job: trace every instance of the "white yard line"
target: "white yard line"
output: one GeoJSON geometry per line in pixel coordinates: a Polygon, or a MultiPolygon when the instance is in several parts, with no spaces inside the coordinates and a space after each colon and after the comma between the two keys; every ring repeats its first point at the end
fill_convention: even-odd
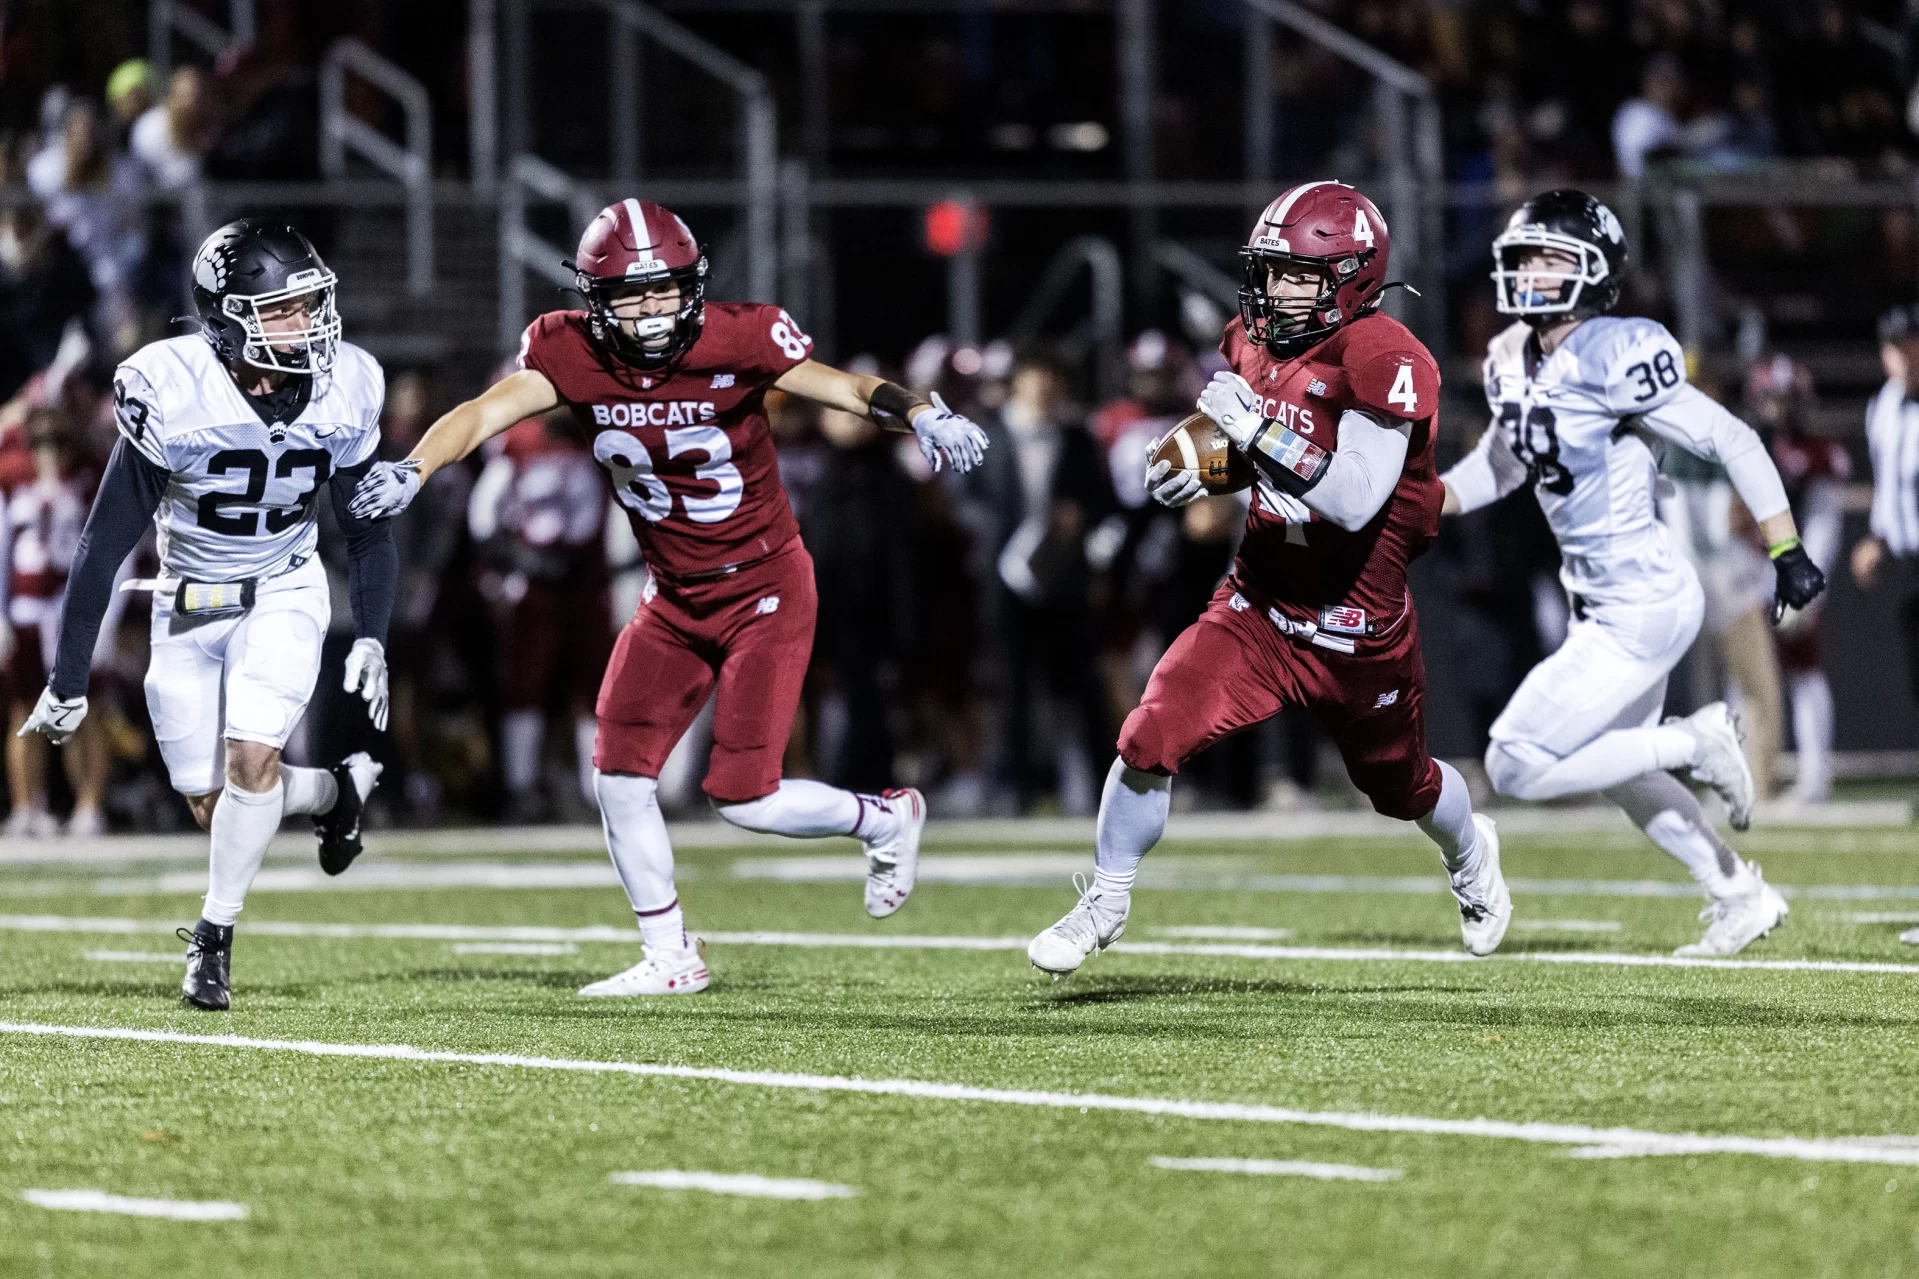
{"type": "Polygon", "coordinates": [[[577,945],[570,942],[469,942],[452,944],[451,951],[457,955],[482,954],[522,955],[546,956],[551,955],[571,955],[577,953],[577,945]]]}
{"type": "Polygon", "coordinates": [[[182,1201],[121,1196],[94,1189],[49,1190],[28,1189],[21,1192],[21,1197],[27,1202],[47,1209],[92,1212],[187,1221],[220,1221],[243,1220],[248,1216],[248,1208],[242,1204],[225,1201],[182,1201]]]}
{"type": "Polygon", "coordinates": [[[1846,922],[1865,925],[1913,923],[1919,923],[1919,912],[1855,912],[1839,915],[1846,922]]]}
{"type": "MultiPolygon", "coordinates": [[[[1868,973],[1919,976],[1919,964],[1863,961],[1725,959],[1608,952],[1510,952],[1479,959],[1463,951],[1122,941],[1106,949],[1113,953],[1162,956],[1184,955],[1263,960],[1469,964],[1519,963],[1769,971],[1868,973]]],[[[639,943],[637,930],[601,926],[581,928],[499,927],[424,924],[362,925],[253,921],[243,924],[244,931],[258,935],[352,939],[639,943]]],[[[841,934],[760,931],[722,932],[700,930],[699,935],[714,945],[897,950],[1025,951],[1028,938],[889,934],[841,934]]],[[[176,922],[41,916],[0,916],[0,931],[141,933],[175,931],[176,922]]]]}
{"type": "Polygon", "coordinates": [[[165,963],[183,966],[185,960],[184,952],[170,954],[166,953],[110,950],[93,950],[84,953],[84,958],[91,961],[102,962],[146,963],[165,963]]]}
{"type": "Polygon", "coordinates": [[[770,1178],[754,1174],[727,1174],[708,1172],[673,1170],[614,1172],[609,1179],[615,1184],[668,1189],[688,1189],[728,1195],[795,1200],[823,1200],[855,1197],[858,1192],[851,1186],[806,1179],[770,1178]]]}
{"type": "Polygon", "coordinates": [[[1184,938],[1257,941],[1262,940],[1283,940],[1294,936],[1293,929],[1232,926],[1173,926],[1150,929],[1155,935],[1184,938]]]}
{"type": "Polygon", "coordinates": [[[1800,1160],[1919,1166],[1919,1150],[1840,1139],[1673,1134],[1573,1124],[1306,1111],[1264,1104],[977,1087],[965,1084],[911,1079],[876,1079],[649,1063],[563,1059],[515,1054],[429,1051],[402,1044],[354,1044],[102,1027],[0,1022],[0,1034],[190,1045],[324,1057],[467,1065],[711,1081],[730,1085],[1013,1105],[1051,1109],[1131,1113],[1197,1120],[1309,1125],[1359,1131],[1506,1139],[1539,1144],[1634,1149],[1641,1153],[1735,1153],[1800,1160]]]}
{"type": "Polygon", "coordinates": [[[1184,1158],[1153,1156],[1148,1161],[1153,1167],[1170,1170],[1214,1172],[1271,1176],[1297,1176],[1325,1180],[1348,1180],[1374,1182],[1397,1180],[1403,1175],[1402,1170],[1373,1168],[1351,1165],[1298,1161],[1222,1158],[1184,1158]]]}
{"type": "Polygon", "coordinates": [[[1622,922],[1614,920],[1541,919],[1514,919],[1509,927],[1523,931],[1590,933],[1608,933],[1622,931],[1622,922]]]}

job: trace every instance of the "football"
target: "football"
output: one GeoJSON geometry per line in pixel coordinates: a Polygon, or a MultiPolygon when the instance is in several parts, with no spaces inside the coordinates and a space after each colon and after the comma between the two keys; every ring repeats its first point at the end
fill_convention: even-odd
{"type": "Polygon", "coordinates": [[[1254,468],[1211,419],[1198,411],[1181,420],[1158,444],[1149,460],[1148,467],[1164,459],[1176,470],[1197,470],[1207,493],[1224,494],[1241,491],[1254,483],[1254,468]]]}

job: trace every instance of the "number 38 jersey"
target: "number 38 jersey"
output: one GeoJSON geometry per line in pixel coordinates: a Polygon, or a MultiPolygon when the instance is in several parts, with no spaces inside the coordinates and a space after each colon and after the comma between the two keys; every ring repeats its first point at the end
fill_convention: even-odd
{"type": "Polygon", "coordinates": [[[656,373],[625,365],[602,352],[590,339],[584,312],[551,312],[536,319],[523,334],[520,364],[545,376],[570,410],[629,517],[649,568],[669,578],[692,578],[717,573],[770,555],[800,533],[780,481],[775,446],[764,408],[765,391],[783,373],[810,358],[812,342],[784,310],[772,305],[706,303],[701,335],[677,365],[656,373]]]}
{"type": "Polygon", "coordinates": [[[361,348],[342,341],[331,372],[316,375],[309,401],[291,422],[265,422],[203,337],[190,335],[148,344],[122,363],[115,372],[116,423],[127,445],[171,475],[155,517],[162,571],[166,576],[213,582],[273,577],[313,554],[317,543],[316,502],[334,472],[369,460],[377,448],[385,379],[378,363],[361,348]]]}
{"type": "Polygon", "coordinates": [[[1645,601],[1674,595],[1687,575],[1656,512],[1658,461],[1652,432],[1640,429],[1635,419],[1669,405],[1687,387],[1684,351],[1661,324],[1644,318],[1601,316],[1585,320],[1542,362],[1528,325],[1516,322],[1491,341],[1484,367],[1484,384],[1495,430],[1524,469],[1563,555],[1562,581],[1569,591],[1593,600],[1645,601]]]}

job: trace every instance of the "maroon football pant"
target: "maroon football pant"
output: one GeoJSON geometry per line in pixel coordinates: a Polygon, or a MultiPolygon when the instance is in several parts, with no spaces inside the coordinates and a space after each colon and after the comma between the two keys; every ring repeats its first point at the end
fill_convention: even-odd
{"type": "Polygon", "coordinates": [[[673,748],[717,686],[713,750],[704,789],[718,803],[739,803],[761,798],[779,787],[782,761],[811,655],[817,607],[812,559],[797,537],[770,557],[722,577],[674,586],[659,581],[618,637],[597,700],[599,727],[594,763],[602,771],[657,777],[673,748]]]}
{"type": "Polygon", "coordinates": [[[1118,751],[1129,768],[1166,775],[1175,773],[1187,759],[1218,740],[1266,720],[1290,705],[1308,709],[1338,746],[1352,780],[1381,814],[1408,821],[1433,811],[1442,785],[1438,768],[1428,752],[1423,718],[1424,672],[1415,613],[1410,610],[1386,645],[1350,655],[1284,635],[1260,607],[1239,596],[1230,580],[1219,588],[1205,613],[1176,640],[1156,666],[1140,704],[1124,722],[1118,751]]]}
{"type": "Polygon", "coordinates": [[[602,585],[579,587],[530,582],[524,596],[514,605],[503,649],[503,690],[507,709],[541,709],[557,686],[571,700],[583,705],[594,698],[607,666],[611,642],[609,591],[602,585]]]}

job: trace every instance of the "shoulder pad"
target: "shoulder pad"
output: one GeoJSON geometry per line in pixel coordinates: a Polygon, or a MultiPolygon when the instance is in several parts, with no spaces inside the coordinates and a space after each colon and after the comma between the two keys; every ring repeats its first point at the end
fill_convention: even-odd
{"type": "Polygon", "coordinates": [[[1585,325],[1598,327],[1578,347],[1582,379],[1599,389],[1609,409],[1622,415],[1648,412],[1664,405],[1682,390],[1687,381],[1686,352],[1662,324],[1646,318],[1596,317],[1585,325]]]}
{"type": "Polygon", "coordinates": [[[191,372],[173,357],[184,353],[160,350],[171,343],[154,343],[138,351],[117,367],[113,376],[116,432],[146,459],[156,465],[171,469],[165,444],[171,401],[178,398],[183,389],[191,392],[191,372]]]}
{"type": "Polygon", "coordinates": [[[1381,344],[1368,349],[1348,350],[1345,355],[1348,383],[1355,405],[1398,420],[1413,421],[1433,416],[1438,410],[1440,374],[1430,354],[1418,342],[1381,344]]]}

